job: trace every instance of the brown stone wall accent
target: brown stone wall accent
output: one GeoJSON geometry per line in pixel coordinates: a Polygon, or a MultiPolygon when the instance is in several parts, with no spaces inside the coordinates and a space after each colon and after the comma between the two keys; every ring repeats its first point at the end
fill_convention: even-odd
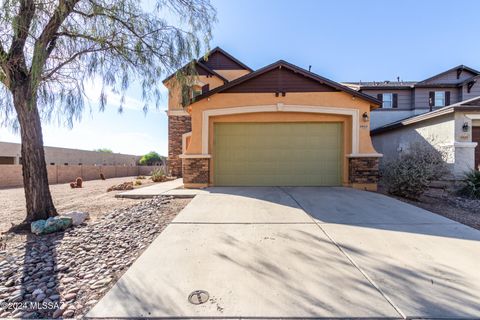
{"type": "Polygon", "coordinates": [[[168,169],[168,174],[171,176],[182,177],[182,161],[179,157],[182,153],[182,136],[183,134],[191,131],[191,116],[174,116],[170,115],[168,123],[168,134],[169,146],[167,163],[168,169]]]}
{"type": "Polygon", "coordinates": [[[375,184],[378,182],[379,174],[379,157],[353,157],[349,159],[349,182],[357,184],[375,184]]]}
{"type": "Polygon", "coordinates": [[[183,158],[183,180],[184,184],[209,184],[209,168],[210,158],[183,158]]]}

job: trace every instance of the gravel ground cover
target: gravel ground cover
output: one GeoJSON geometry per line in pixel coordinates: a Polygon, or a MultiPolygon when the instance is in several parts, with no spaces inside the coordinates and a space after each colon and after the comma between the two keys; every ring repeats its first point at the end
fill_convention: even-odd
{"type": "Polygon", "coordinates": [[[173,199],[169,197],[157,197],[151,200],[141,201],[137,200],[136,204],[126,208],[117,208],[96,219],[65,231],[48,235],[38,236],[27,234],[25,241],[0,252],[0,318],[10,317],[27,318],[80,318],[86,314],[136,259],[143,251],[189,201],[188,199],[173,199]]]}
{"type": "Polygon", "coordinates": [[[380,188],[379,192],[416,206],[443,216],[450,219],[461,223],[476,229],[480,230],[480,200],[461,197],[451,192],[439,190],[430,190],[420,197],[419,201],[414,201],[399,197],[390,195],[386,192],[384,188],[380,188]]]}
{"type": "MultiPolygon", "coordinates": [[[[126,208],[138,202],[138,200],[130,199],[117,199],[114,195],[122,191],[105,192],[108,187],[128,181],[136,181],[135,177],[122,177],[103,180],[98,180],[84,181],[82,188],[74,189],[70,188],[69,184],[59,184],[50,186],[51,191],[54,203],[59,213],[64,213],[70,211],[83,211],[89,213],[92,221],[93,221],[117,208],[126,208]]],[[[0,230],[2,240],[0,246],[1,250],[1,244],[9,246],[14,246],[25,242],[25,236],[11,233],[5,234],[13,225],[21,223],[25,217],[25,200],[23,188],[11,188],[9,189],[0,189],[0,202],[1,206],[0,215],[0,230]]],[[[141,179],[142,183],[141,187],[154,184],[150,179],[141,179]]]]}

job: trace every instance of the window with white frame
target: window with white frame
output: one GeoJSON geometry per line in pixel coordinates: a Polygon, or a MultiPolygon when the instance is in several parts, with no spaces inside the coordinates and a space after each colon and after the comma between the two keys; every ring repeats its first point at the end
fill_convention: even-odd
{"type": "Polygon", "coordinates": [[[202,90],[201,87],[197,86],[193,86],[191,90],[191,97],[192,99],[202,94],[202,90]]]}
{"type": "Polygon", "coordinates": [[[445,91],[435,91],[434,102],[434,106],[437,107],[444,107],[445,105],[445,91]]]}
{"type": "Polygon", "coordinates": [[[391,93],[383,93],[382,96],[382,108],[392,108],[393,106],[393,94],[391,93]]]}

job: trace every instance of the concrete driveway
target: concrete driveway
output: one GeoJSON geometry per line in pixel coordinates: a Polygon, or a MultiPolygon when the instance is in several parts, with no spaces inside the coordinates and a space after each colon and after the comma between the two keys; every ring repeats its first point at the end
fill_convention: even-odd
{"type": "Polygon", "coordinates": [[[379,194],[344,188],[210,188],[206,193],[198,195],[190,203],[152,244],[99,303],[89,312],[88,317],[181,317],[232,318],[241,317],[322,318],[480,318],[480,232],[432,213],[379,194]],[[208,290],[211,299],[204,304],[195,305],[188,303],[187,296],[196,289],[208,290]]]}

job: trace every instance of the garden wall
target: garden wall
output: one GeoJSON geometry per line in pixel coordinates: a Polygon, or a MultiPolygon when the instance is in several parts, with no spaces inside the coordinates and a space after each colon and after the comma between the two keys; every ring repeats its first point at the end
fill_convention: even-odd
{"type": "MultiPolygon", "coordinates": [[[[160,166],[106,166],[84,165],[47,165],[47,169],[49,182],[51,184],[65,183],[73,181],[78,177],[82,177],[83,181],[100,179],[100,173],[104,174],[105,178],[124,177],[128,176],[149,175],[152,170],[160,166]]],[[[22,171],[22,165],[0,165],[0,188],[17,187],[21,187],[23,184],[22,171]]]]}

